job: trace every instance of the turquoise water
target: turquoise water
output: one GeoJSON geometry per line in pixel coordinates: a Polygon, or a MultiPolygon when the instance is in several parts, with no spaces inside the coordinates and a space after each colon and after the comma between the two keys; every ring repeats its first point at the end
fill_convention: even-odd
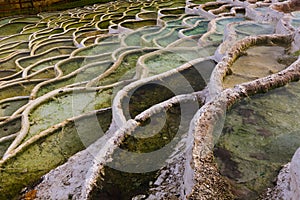
{"type": "Polygon", "coordinates": [[[132,46],[142,46],[140,39],[143,35],[149,34],[154,32],[158,32],[156,31],[160,30],[160,27],[149,27],[147,28],[143,28],[142,30],[136,31],[135,32],[130,34],[126,36],[125,37],[124,42],[127,44],[125,45],[132,46]]]}
{"type": "Polygon", "coordinates": [[[196,26],[197,27],[190,28],[192,29],[185,30],[184,29],[183,34],[187,36],[196,35],[202,34],[206,33],[208,29],[208,25],[209,21],[203,21],[205,20],[198,22],[196,26]]]}
{"type": "Polygon", "coordinates": [[[216,21],[216,28],[217,32],[222,33],[224,32],[224,29],[227,24],[235,22],[243,21],[246,19],[244,18],[239,18],[233,17],[231,18],[227,18],[221,19],[216,21]]]}
{"type": "Polygon", "coordinates": [[[185,21],[187,24],[192,25],[196,24],[196,22],[198,22],[200,20],[204,20],[205,18],[198,16],[200,17],[190,17],[186,19],[185,20],[185,21]]]}
{"type": "Polygon", "coordinates": [[[173,42],[174,42],[179,39],[178,32],[183,28],[176,28],[172,30],[170,34],[168,34],[163,37],[158,38],[154,40],[158,45],[162,47],[166,47],[173,42]]]}

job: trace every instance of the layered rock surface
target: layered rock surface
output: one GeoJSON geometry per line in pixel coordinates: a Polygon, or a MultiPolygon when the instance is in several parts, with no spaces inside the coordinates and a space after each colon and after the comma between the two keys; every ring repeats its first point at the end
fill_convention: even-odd
{"type": "MultiPolygon", "coordinates": [[[[278,2],[260,1],[178,1],[158,0],[154,1],[119,1],[67,10],[62,12],[42,13],[35,16],[20,16],[1,19],[0,24],[0,121],[0,199],[9,199],[18,197],[36,199],[209,199],[256,198],[260,195],[270,199],[272,182],[281,166],[289,161],[299,144],[290,138],[299,138],[298,125],[291,120],[297,117],[297,101],[299,93],[297,83],[289,84],[300,79],[299,60],[299,27],[300,14],[295,10],[286,10],[287,5],[294,5],[295,1],[278,2]],[[263,166],[253,174],[248,166],[263,166]],[[293,116],[283,117],[293,112],[293,116]],[[272,129],[274,123],[278,128],[272,129]],[[277,105],[268,107],[272,103],[277,105]]],[[[298,189],[297,152],[291,164],[288,182],[292,187],[289,191],[276,194],[297,199],[298,189]]],[[[278,184],[274,191],[284,182],[280,174],[278,184]]]]}

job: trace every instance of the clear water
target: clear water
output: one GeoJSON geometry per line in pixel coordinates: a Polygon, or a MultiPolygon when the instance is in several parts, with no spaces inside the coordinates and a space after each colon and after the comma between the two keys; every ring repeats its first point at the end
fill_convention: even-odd
{"type": "MultiPolygon", "coordinates": [[[[286,51],[284,47],[278,46],[254,46],[246,50],[247,55],[239,57],[233,64],[230,68],[232,71],[232,75],[225,76],[224,83],[224,87],[233,87],[234,85],[270,75],[271,74],[276,73],[282,70],[291,64],[291,63],[286,64],[281,62],[280,59],[286,57],[285,51],[286,51]]],[[[296,57],[290,61],[292,62],[296,57]]]]}
{"type": "Polygon", "coordinates": [[[7,36],[20,33],[23,29],[23,28],[29,24],[31,23],[29,22],[14,22],[16,23],[11,23],[5,24],[1,26],[1,31],[0,35],[1,37],[6,36],[7,36]]]}
{"type": "Polygon", "coordinates": [[[0,103],[0,117],[10,116],[11,115],[19,108],[24,105],[28,103],[29,99],[30,98],[23,98],[19,100],[16,100],[7,101],[0,103]]]}
{"type": "Polygon", "coordinates": [[[182,29],[184,28],[182,27],[178,28],[176,28],[171,31],[171,33],[166,35],[163,37],[161,37],[153,40],[157,43],[155,44],[157,44],[162,47],[166,47],[173,42],[179,39],[178,32],[182,29]]]}
{"type": "Polygon", "coordinates": [[[101,43],[99,44],[94,45],[84,48],[80,49],[80,51],[77,51],[75,55],[74,53],[74,56],[94,56],[110,52],[112,52],[120,47],[120,43],[102,44],[101,43]]]}
{"type": "Polygon", "coordinates": [[[296,28],[300,27],[300,19],[292,19],[291,25],[296,28]]]}
{"type": "Polygon", "coordinates": [[[64,57],[57,57],[59,58],[49,59],[51,60],[46,60],[44,61],[33,65],[28,74],[30,74],[42,69],[47,68],[45,67],[53,66],[60,61],[66,58],[64,57]]]}
{"type": "Polygon", "coordinates": [[[205,57],[209,56],[211,52],[208,52],[210,51],[205,49],[193,50],[186,49],[184,50],[178,50],[162,51],[158,54],[154,54],[154,55],[145,59],[145,64],[149,70],[149,75],[154,75],[162,73],[180,66],[184,64],[189,62],[191,60],[198,58],[205,57]]]}
{"type": "Polygon", "coordinates": [[[149,41],[150,43],[153,39],[158,38],[159,38],[171,32],[172,30],[172,28],[165,27],[167,28],[164,28],[154,33],[149,34],[144,36],[145,40],[149,41]]]}
{"type": "Polygon", "coordinates": [[[77,73],[71,76],[65,76],[54,82],[49,82],[51,83],[46,84],[39,88],[39,90],[37,94],[37,96],[41,96],[53,90],[65,87],[69,85],[71,85],[75,83],[78,83],[91,80],[94,78],[95,78],[100,75],[112,65],[112,63],[108,62],[107,63],[99,64],[95,64],[87,66],[87,64],[85,64],[87,68],[83,71],[77,73]]]}
{"type": "Polygon", "coordinates": [[[216,31],[220,33],[223,33],[224,31],[225,26],[230,23],[236,22],[243,21],[246,19],[244,18],[239,18],[233,17],[231,18],[227,18],[221,19],[216,21],[216,31]]]}
{"type": "Polygon", "coordinates": [[[295,18],[300,18],[300,11],[295,11],[291,13],[295,18]]]}
{"type": "MultiPolygon", "coordinates": [[[[142,55],[145,59],[145,65],[149,72],[148,76],[154,76],[188,63],[192,60],[211,56],[215,53],[217,46],[207,46],[200,48],[197,43],[201,35],[207,32],[209,21],[200,16],[186,15],[184,7],[186,2],[182,0],[174,1],[168,0],[159,2],[114,2],[98,7],[80,8],[58,13],[42,13],[41,17],[25,17],[14,19],[9,23],[10,18],[0,20],[0,37],[9,36],[0,40],[0,48],[3,53],[1,59],[1,74],[15,74],[14,78],[20,78],[22,70],[17,68],[16,62],[25,68],[31,66],[29,74],[42,70],[37,74],[30,78],[31,82],[19,82],[9,86],[0,88],[0,99],[6,101],[0,104],[0,117],[11,115],[14,111],[28,102],[28,98],[21,100],[11,101],[6,98],[31,95],[34,87],[42,81],[33,81],[40,78],[50,79],[58,78],[53,66],[62,70],[63,77],[44,85],[38,90],[37,98],[53,90],[68,87],[77,87],[71,84],[80,83],[84,87],[87,82],[101,75],[111,67],[114,63],[98,64],[94,63],[116,58],[115,63],[120,62],[116,69],[98,81],[94,86],[106,86],[124,80],[131,81],[139,75],[137,61],[142,55]],[[108,34],[108,28],[112,24],[117,31],[118,25],[131,29],[131,33],[121,38],[119,34],[108,34]],[[159,18],[166,23],[157,28],[157,20],[148,20],[134,21],[136,14],[145,19],[156,18],[158,8],[164,16],[159,18]],[[132,50],[134,46],[159,46],[161,50],[141,49],[120,58],[120,54],[132,50]],[[16,52],[22,48],[29,51],[9,58],[10,52],[16,52]],[[85,43],[88,47],[75,47],[74,41],[79,43],[89,36],[85,43]],[[178,33],[181,29],[186,36],[197,36],[180,39],[178,33]],[[188,47],[178,48],[162,49],[170,45],[188,47]],[[84,69],[82,72],[71,75],[74,71],[84,69]],[[188,27],[181,26],[184,20],[188,27]],[[64,57],[53,58],[64,54],[64,57]],[[36,50],[30,52],[29,47],[36,50]]],[[[261,95],[240,103],[242,107],[229,111],[223,134],[216,148],[216,153],[222,173],[227,166],[227,160],[223,168],[222,153],[232,152],[232,164],[237,170],[229,173],[241,188],[249,188],[247,196],[258,193],[274,177],[272,173],[277,170],[279,163],[287,162],[284,157],[289,157],[298,143],[287,145],[291,137],[298,138],[297,131],[298,125],[292,117],[297,116],[296,104],[290,105],[292,101],[297,102],[297,87],[273,94],[261,95]],[[247,140],[250,146],[235,147],[247,140]],[[293,115],[283,117],[283,112],[289,112],[293,115]],[[273,172],[264,171],[268,164],[273,172]],[[279,103],[270,102],[274,98],[280,99],[279,103]],[[252,118],[252,114],[258,114],[257,120],[252,118]],[[258,166],[261,168],[252,170],[251,166],[258,166]],[[248,159],[245,165],[243,161],[243,156],[248,159]],[[257,109],[261,103],[264,109],[257,109]],[[290,147],[289,151],[280,151],[290,147]],[[245,111],[245,104],[250,110],[245,111]],[[278,112],[277,107],[283,111],[278,112]]],[[[0,177],[1,192],[0,199],[14,199],[21,189],[36,181],[50,170],[65,162],[72,155],[85,148],[77,133],[75,124],[67,119],[99,109],[110,107],[115,94],[128,83],[124,83],[119,86],[95,91],[84,89],[78,92],[60,93],[37,106],[29,115],[30,128],[24,141],[57,124],[65,121],[66,125],[44,138],[29,146],[8,162],[1,166],[0,177]]],[[[286,67],[283,63],[286,49],[274,47],[260,49],[256,47],[253,54],[247,51],[249,59],[239,58],[232,67],[233,74],[226,77],[224,83],[227,87],[276,72],[286,67]],[[270,57],[273,62],[261,56],[262,52],[266,52],[265,57],[270,57]],[[247,66],[247,70],[238,66],[247,66]],[[248,66],[249,63],[256,66],[248,66]]],[[[110,198],[116,195],[120,198],[129,198],[141,193],[147,193],[150,181],[155,181],[157,171],[142,174],[124,173],[106,167],[104,179],[105,184],[101,191],[96,191],[95,197],[99,198],[111,191],[121,191],[106,198],[110,198]]],[[[119,145],[131,151],[142,152],[152,151],[165,145],[173,138],[175,132],[182,127],[177,124],[181,114],[176,106],[157,114],[152,122],[160,126],[162,113],[168,115],[166,126],[153,138],[137,140],[129,135],[119,145]]],[[[173,86],[177,87],[181,94],[190,92],[188,86],[192,86],[192,92],[201,90],[205,87],[216,64],[213,60],[206,60],[194,64],[191,68],[179,72],[165,79],[173,86]],[[184,85],[178,78],[183,76],[189,83],[184,85]]],[[[131,118],[153,105],[168,99],[175,95],[166,89],[153,84],[147,84],[134,91],[129,102],[129,113],[127,119],[131,118]]],[[[267,34],[275,32],[273,26],[266,24],[252,23],[235,26],[239,38],[249,35],[267,34]]],[[[223,41],[224,28],[230,23],[244,21],[243,17],[217,18],[217,30],[206,38],[208,42],[219,44],[223,41]]],[[[88,145],[102,135],[97,132],[95,124],[87,118],[78,123],[84,129],[88,145]]],[[[12,134],[20,130],[21,118],[12,123],[0,124],[0,137],[12,134]]],[[[129,167],[140,163],[131,163],[122,152],[114,152],[115,165],[129,167]]],[[[157,127],[141,123],[134,131],[134,135],[147,135],[157,127]]],[[[98,118],[100,124],[105,124],[106,131],[111,121],[111,112],[108,108],[106,113],[98,118]]],[[[3,155],[12,140],[0,145],[0,155],[3,155]]],[[[183,134],[187,132],[189,123],[194,113],[188,113],[183,134]]],[[[208,0],[194,0],[193,3],[204,4],[208,0]]],[[[164,162],[166,158],[156,158],[164,162]]],[[[298,26],[296,18],[293,23],[298,26]]],[[[205,9],[213,9],[213,6],[205,9]]]]}
{"type": "Polygon", "coordinates": [[[63,46],[67,46],[74,47],[74,45],[73,40],[67,40],[65,41],[57,42],[53,42],[46,44],[40,46],[34,51],[36,55],[39,54],[43,53],[52,48],[63,46]]]}
{"type": "Polygon", "coordinates": [[[127,37],[124,40],[124,42],[127,44],[125,45],[132,46],[140,46],[142,45],[140,39],[143,35],[149,34],[154,32],[158,32],[156,31],[160,30],[160,27],[149,27],[147,28],[143,28],[142,30],[136,31],[135,32],[130,34],[124,37],[127,37]]]}
{"type": "Polygon", "coordinates": [[[205,18],[198,16],[200,17],[190,17],[186,19],[185,20],[186,23],[192,26],[192,25],[196,24],[199,20],[204,20],[205,18]]]}
{"type": "Polygon", "coordinates": [[[242,24],[235,26],[236,31],[239,33],[251,35],[256,35],[269,34],[273,34],[275,30],[275,29],[274,25],[268,24],[252,23],[246,22],[248,23],[242,24]]]}
{"type": "Polygon", "coordinates": [[[187,36],[198,35],[206,33],[208,29],[208,25],[209,21],[201,21],[200,23],[198,22],[196,27],[191,28],[191,29],[185,30],[184,29],[183,34],[187,36]]]}
{"type": "Polygon", "coordinates": [[[220,169],[222,174],[230,179],[233,186],[241,199],[255,199],[257,195],[268,187],[272,187],[273,181],[282,165],[289,162],[296,149],[300,146],[299,124],[297,120],[300,113],[299,106],[299,81],[284,87],[273,90],[265,94],[260,94],[247,98],[233,106],[226,114],[226,119],[221,137],[217,140],[218,144],[216,145],[215,154],[218,159],[220,169]]]}

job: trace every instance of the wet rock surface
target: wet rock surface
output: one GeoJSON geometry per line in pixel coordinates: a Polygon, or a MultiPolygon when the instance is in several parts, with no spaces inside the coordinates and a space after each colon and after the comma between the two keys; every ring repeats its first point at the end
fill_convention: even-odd
{"type": "Polygon", "coordinates": [[[299,146],[299,128],[297,120],[298,112],[297,103],[298,95],[294,95],[298,92],[298,83],[292,83],[288,86],[274,90],[262,95],[252,96],[250,100],[245,100],[233,106],[231,110],[227,112],[223,132],[216,146],[215,155],[218,159],[220,164],[221,174],[232,180],[235,188],[240,188],[241,191],[245,191],[240,198],[247,199],[254,198],[265,189],[272,186],[278,172],[283,164],[287,163],[293,155],[296,150],[299,146]],[[289,112],[288,116],[282,117],[287,114],[289,112]]]}
{"type": "MultiPolygon", "coordinates": [[[[269,198],[276,193],[270,190],[282,165],[290,161],[299,144],[298,106],[299,82],[292,82],[300,80],[298,30],[300,18],[297,1],[291,0],[279,3],[257,1],[157,0],[149,2],[142,1],[117,1],[104,4],[97,4],[56,12],[46,12],[33,16],[13,16],[0,19],[0,199],[185,199],[254,199],[260,197],[269,198]]],[[[277,189],[290,185],[290,190],[283,194],[296,198],[299,194],[298,187],[297,153],[291,163],[282,170],[291,178],[284,179],[285,175],[279,175],[277,189]]]]}

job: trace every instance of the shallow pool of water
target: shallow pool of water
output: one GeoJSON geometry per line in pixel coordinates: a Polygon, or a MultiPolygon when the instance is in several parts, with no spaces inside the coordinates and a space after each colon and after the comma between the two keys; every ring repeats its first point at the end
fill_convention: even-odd
{"type": "Polygon", "coordinates": [[[215,148],[215,152],[221,173],[225,176],[229,178],[233,188],[233,192],[241,199],[256,199],[259,194],[268,187],[272,187],[276,176],[283,164],[289,162],[297,148],[300,146],[300,126],[297,119],[300,114],[299,104],[300,100],[299,89],[299,82],[295,82],[281,88],[275,89],[265,94],[259,94],[243,100],[235,105],[227,112],[224,126],[222,134],[220,138],[216,140],[217,144],[215,148]]]}
{"type": "Polygon", "coordinates": [[[198,22],[196,26],[190,29],[186,30],[183,31],[183,34],[187,36],[196,35],[202,34],[206,33],[208,29],[208,25],[209,21],[204,21],[204,20],[200,22],[198,22]]]}
{"type": "Polygon", "coordinates": [[[296,28],[300,27],[300,19],[292,19],[291,25],[296,28]]]}
{"type": "Polygon", "coordinates": [[[285,53],[285,48],[280,46],[254,46],[246,50],[246,54],[238,58],[233,64],[230,68],[232,72],[231,75],[226,76],[223,83],[224,87],[228,88],[229,87],[233,87],[234,85],[270,75],[271,74],[276,73],[280,71],[289,66],[289,64],[297,58],[292,58],[288,63],[283,63],[281,62],[289,57],[285,53]]]}

